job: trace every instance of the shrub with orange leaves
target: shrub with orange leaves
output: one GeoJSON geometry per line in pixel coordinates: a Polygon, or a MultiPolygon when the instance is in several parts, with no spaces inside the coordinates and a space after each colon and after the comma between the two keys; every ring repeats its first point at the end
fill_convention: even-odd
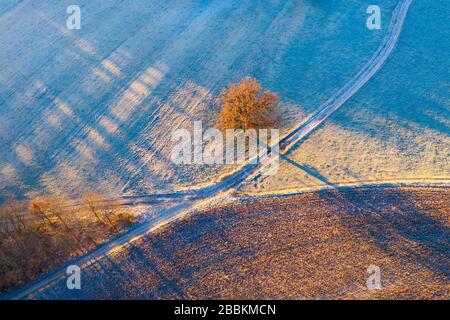
{"type": "Polygon", "coordinates": [[[101,194],[89,193],[82,198],[81,205],[74,205],[71,201],[60,196],[43,197],[32,200],[28,205],[24,202],[14,201],[9,201],[0,207],[0,292],[31,279],[41,273],[71,257],[84,253],[93,248],[135,221],[135,216],[131,210],[120,207],[118,203],[107,198],[101,194]]]}
{"type": "Polygon", "coordinates": [[[128,224],[134,222],[133,215],[129,211],[125,210],[121,210],[119,205],[116,201],[110,200],[101,194],[90,192],[84,195],[82,199],[84,204],[88,207],[90,212],[94,215],[96,219],[99,223],[107,225],[112,228],[117,228],[121,224],[128,224]]]}
{"type": "Polygon", "coordinates": [[[45,198],[37,198],[33,200],[32,200],[29,205],[29,210],[31,214],[41,217],[44,220],[46,220],[51,223],[51,221],[48,215],[48,214],[51,209],[51,204],[49,199],[45,198]]]}

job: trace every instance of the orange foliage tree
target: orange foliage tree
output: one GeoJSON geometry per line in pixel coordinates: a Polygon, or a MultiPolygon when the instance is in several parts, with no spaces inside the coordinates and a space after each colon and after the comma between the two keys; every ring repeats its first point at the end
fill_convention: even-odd
{"type": "Polygon", "coordinates": [[[228,88],[221,93],[220,100],[222,107],[219,117],[218,125],[222,130],[229,129],[243,129],[244,131],[248,129],[273,128],[279,124],[280,118],[277,112],[276,107],[279,101],[277,94],[269,91],[263,91],[259,83],[254,78],[246,77],[238,84],[229,84],[228,88]]]}
{"type": "Polygon", "coordinates": [[[51,209],[51,204],[49,199],[45,198],[37,198],[33,200],[32,200],[29,205],[29,210],[31,214],[35,215],[40,217],[41,219],[46,220],[51,224],[52,224],[52,222],[49,216],[49,212],[51,209]]]}

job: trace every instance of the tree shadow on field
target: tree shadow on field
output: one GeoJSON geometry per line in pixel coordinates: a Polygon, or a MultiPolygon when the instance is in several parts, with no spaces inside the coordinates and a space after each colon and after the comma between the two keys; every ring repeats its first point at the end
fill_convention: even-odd
{"type": "Polygon", "coordinates": [[[309,175],[334,188],[337,188],[337,186],[329,181],[329,180],[322,175],[321,175],[319,171],[313,167],[308,165],[303,165],[298,163],[291,159],[287,156],[283,154],[279,154],[281,158],[286,161],[290,164],[300,169],[309,175]]]}
{"type": "MultiPolygon", "coordinates": [[[[290,163],[330,186],[332,189],[319,192],[320,197],[328,201],[332,204],[343,209],[341,219],[344,225],[350,229],[367,233],[371,236],[378,246],[388,253],[427,267],[448,277],[450,276],[450,228],[443,222],[426,213],[427,209],[415,204],[415,193],[410,191],[406,192],[397,188],[382,188],[371,187],[359,188],[339,187],[332,183],[317,170],[309,166],[301,165],[290,159],[283,157],[290,163]],[[376,203],[382,203],[382,206],[377,206],[376,203]]],[[[450,209],[450,202],[444,199],[444,206],[450,209]]]]}

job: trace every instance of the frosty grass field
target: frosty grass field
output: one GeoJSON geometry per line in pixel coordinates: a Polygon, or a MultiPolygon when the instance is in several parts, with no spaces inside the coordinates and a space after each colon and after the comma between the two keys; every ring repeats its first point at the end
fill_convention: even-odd
{"type": "MultiPolygon", "coordinates": [[[[256,77],[265,87],[279,93],[284,111],[284,129],[311,113],[359,70],[371,56],[383,38],[383,29],[371,31],[365,25],[367,1],[336,1],[331,5],[309,1],[244,2],[240,1],[170,1],[162,3],[138,0],[130,2],[112,1],[107,3],[80,1],[83,14],[83,29],[69,32],[65,27],[67,1],[8,1],[1,8],[0,25],[5,32],[1,32],[0,71],[1,134],[0,155],[0,195],[3,200],[10,197],[32,198],[38,195],[61,192],[75,196],[89,188],[112,195],[135,194],[157,191],[168,191],[216,178],[233,167],[175,166],[170,163],[170,132],[181,127],[190,128],[194,120],[202,120],[208,125],[215,125],[217,108],[214,102],[217,95],[228,83],[238,81],[248,75],[256,77]]],[[[383,21],[387,24],[395,1],[383,1],[383,21]]]]}

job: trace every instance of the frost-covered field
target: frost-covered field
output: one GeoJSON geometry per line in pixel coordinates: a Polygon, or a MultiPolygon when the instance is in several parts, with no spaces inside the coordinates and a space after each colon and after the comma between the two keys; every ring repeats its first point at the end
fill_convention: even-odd
{"type": "MultiPolygon", "coordinates": [[[[313,111],[359,70],[371,56],[384,36],[383,31],[368,31],[365,23],[369,1],[316,1],[312,0],[256,1],[190,1],[186,0],[160,1],[136,0],[120,1],[78,0],[82,13],[82,30],[67,30],[66,25],[66,9],[73,1],[47,0],[1,0],[0,10],[0,200],[10,197],[32,197],[39,194],[63,191],[73,195],[92,189],[113,194],[133,194],[158,190],[168,190],[211,180],[230,168],[178,167],[170,162],[170,132],[181,127],[190,128],[194,120],[202,120],[214,126],[217,107],[212,103],[223,87],[248,75],[255,77],[266,87],[279,94],[286,113],[286,124],[290,124],[313,111]]],[[[383,20],[386,24],[396,0],[387,0],[380,3],[383,10],[383,20]]],[[[349,127],[341,123],[345,130],[356,130],[353,126],[349,127]]]]}
{"type": "Polygon", "coordinates": [[[345,105],[327,120],[328,121],[305,141],[299,144],[284,157],[278,175],[265,179],[257,178],[242,188],[251,192],[279,192],[289,189],[309,189],[315,186],[329,186],[335,184],[347,184],[379,182],[450,182],[450,80],[449,76],[450,64],[448,57],[450,31],[446,27],[448,6],[442,2],[429,0],[425,1],[414,1],[410,9],[397,47],[381,70],[366,87],[359,92],[345,105]]]}

